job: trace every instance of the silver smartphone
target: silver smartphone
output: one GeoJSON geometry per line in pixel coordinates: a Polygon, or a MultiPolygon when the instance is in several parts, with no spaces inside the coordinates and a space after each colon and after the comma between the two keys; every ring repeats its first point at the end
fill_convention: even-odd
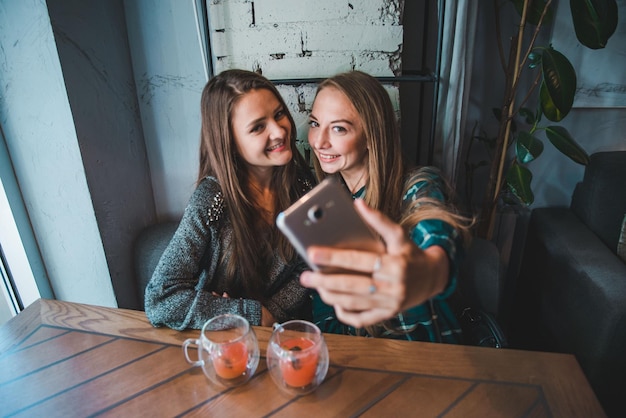
{"type": "Polygon", "coordinates": [[[276,221],[278,227],[290,241],[298,252],[313,270],[328,272],[339,272],[340,270],[315,265],[307,258],[307,248],[312,245],[380,252],[385,248],[382,242],[361,217],[354,207],[352,198],[335,177],[328,177],[284,211],[278,214],[276,221]]]}

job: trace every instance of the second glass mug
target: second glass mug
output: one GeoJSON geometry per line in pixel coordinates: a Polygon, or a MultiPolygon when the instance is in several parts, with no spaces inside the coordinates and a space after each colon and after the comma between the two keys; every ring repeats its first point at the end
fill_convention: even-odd
{"type": "Polygon", "coordinates": [[[205,375],[214,383],[228,387],[237,386],[247,382],[255,372],[259,361],[259,348],[257,339],[253,329],[245,318],[234,314],[224,314],[215,317],[207,321],[203,326],[199,339],[186,339],[182,346],[186,361],[195,366],[201,366],[205,375]],[[188,350],[192,344],[198,347],[198,360],[191,360],[188,350]]]}
{"type": "Polygon", "coordinates": [[[300,395],[312,392],[322,383],[327,373],[329,365],[329,358],[327,346],[321,332],[317,326],[310,322],[302,320],[293,320],[280,324],[276,323],[267,347],[267,353],[266,357],[268,370],[272,378],[278,387],[286,393],[300,395]]]}

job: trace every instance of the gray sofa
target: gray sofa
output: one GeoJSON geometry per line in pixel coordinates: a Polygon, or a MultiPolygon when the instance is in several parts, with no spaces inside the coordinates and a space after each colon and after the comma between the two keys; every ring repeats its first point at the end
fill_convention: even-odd
{"type": "Polygon", "coordinates": [[[174,234],[178,226],[178,221],[165,221],[147,227],[141,231],[134,244],[134,266],[136,278],[136,283],[142,309],[144,308],[144,299],[145,289],[159,261],[161,256],[174,234]]]}
{"type": "Polygon", "coordinates": [[[626,264],[616,253],[623,219],[626,213],[626,151],[596,153],[591,156],[582,181],[576,187],[569,207],[540,208],[532,210],[528,228],[513,310],[509,338],[511,345],[518,348],[570,353],[575,355],[601,403],[609,416],[626,416],[626,264]]]}

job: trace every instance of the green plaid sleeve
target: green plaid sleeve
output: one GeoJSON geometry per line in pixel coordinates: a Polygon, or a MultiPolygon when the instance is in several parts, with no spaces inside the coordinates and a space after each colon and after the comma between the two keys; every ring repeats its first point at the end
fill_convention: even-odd
{"type": "MultiPolygon", "coordinates": [[[[446,299],[455,291],[457,283],[458,266],[463,256],[463,246],[462,239],[457,230],[446,222],[435,219],[428,219],[420,222],[410,231],[410,238],[422,249],[426,249],[432,246],[437,245],[443,248],[447,253],[450,265],[450,274],[447,287],[436,299],[446,299]]],[[[411,186],[403,197],[404,202],[414,201],[419,197],[427,196],[441,201],[445,201],[444,189],[441,178],[434,172],[430,172],[430,181],[420,181],[411,186]]]]}

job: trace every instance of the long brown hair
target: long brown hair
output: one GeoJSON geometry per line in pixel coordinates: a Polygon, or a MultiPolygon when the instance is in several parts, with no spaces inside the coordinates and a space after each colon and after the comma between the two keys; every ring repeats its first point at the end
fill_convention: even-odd
{"type": "Polygon", "coordinates": [[[260,209],[250,197],[248,188],[249,174],[247,167],[237,152],[232,129],[232,112],[235,105],[242,96],[251,90],[266,89],[273,93],[282,106],[291,126],[290,146],[293,154],[292,160],[285,166],[274,167],[270,186],[275,197],[273,218],[303,194],[302,185],[298,185],[298,177],[306,175],[307,165],[296,147],[296,137],[297,133],[295,123],[283,99],[274,85],[260,74],[243,70],[226,70],[210,80],[203,90],[201,100],[201,112],[202,120],[198,184],[207,176],[212,176],[217,179],[222,191],[227,213],[233,228],[233,237],[225,253],[230,253],[226,270],[231,293],[243,289],[242,295],[230,294],[231,297],[253,296],[262,300],[263,284],[273,257],[273,249],[278,249],[280,256],[287,262],[295,256],[294,249],[276,229],[261,220],[260,209]]]}

